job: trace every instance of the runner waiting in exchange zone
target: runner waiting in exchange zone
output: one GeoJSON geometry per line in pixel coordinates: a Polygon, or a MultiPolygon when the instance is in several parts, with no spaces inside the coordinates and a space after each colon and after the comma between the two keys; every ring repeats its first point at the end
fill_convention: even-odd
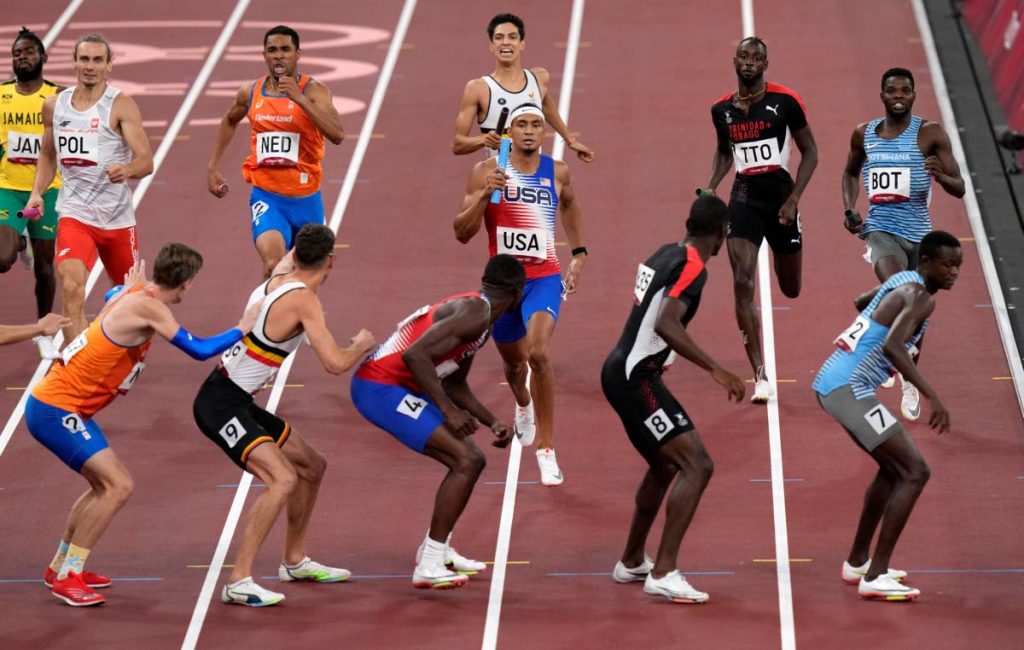
{"type": "Polygon", "coordinates": [[[444,589],[464,586],[471,575],[487,568],[484,563],[464,558],[451,545],[452,530],[462,513],[485,466],[486,457],[469,437],[482,422],[496,435],[495,446],[504,447],[511,441],[512,429],[492,414],[475,396],[466,382],[475,353],[485,344],[497,318],[515,308],[524,288],[525,274],[521,265],[510,255],[496,255],[487,262],[479,292],[454,295],[420,309],[398,324],[396,331],[358,368],[351,384],[352,402],[363,416],[413,450],[446,465],[448,472],[437,490],[430,527],[418,551],[413,578],[414,587],[444,589]]]}
{"type": "Polygon", "coordinates": [[[728,207],[715,196],[698,197],[691,208],[683,241],[662,246],[638,268],[634,286],[634,305],[620,340],[603,365],[601,381],[604,394],[622,420],[630,441],[650,465],[636,493],[636,506],[625,550],[612,575],[617,582],[644,581],[644,592],[682,603],[700,603],[708,600],[708,595],[693,588],[677,569],[678,549],[712,473],[713,464],[688,414],[663,383],[662,374],[678,353],[711,374],[713,379],[728,390],[728,398],[742,401],[745,390],[742,380],[722,368],[695,343],[685,328],[696,313],[707,277],[705,263],[719,251],[726,238],[728,207]],[[654,563],[644,553],[647,537],[666,493],[670,487],[664,531],[654,563]]]}
{"type": "Polygon", "coordinates": [[[261,259],[265,277],[269,277],[281,259],[292,246],[295,234],[307,223],[324,224],[324,209],[320,190],[325,139],[339,146],[345,137],[340,118],[334,106],[331,92],[326,85],[297,70],[301,55],[299,34],[289,27],[280,24],[267,31],[264,37],[263,55],[269,74],[239,89],[234,102],[222,119],[214,143],[207,175],[208,191],[220,199],[227,193],[227,184],[219,169],[221,157],[233,138],[239,122],[247,116],[251,127],[250,152],[242,167],[244,179],[251,184],[250,205],[252,237],[261,259]]]}
{"type": "Polygon", "coordinates": [[[551,74],[544,68],[524,69],[521,61],[522,53],[526,47],[524,22],[518,17],[508,13],[496,15],[488,24],[489,48],[496,61],[494,70],[490,75],[470,80],[465,87],[456,121],[452,149],[456,155],[472,153],[483,148],[491,155],[496,155],[502,134],[495,131],[502,108],[511,110],[520,105],[528,103],[542,106],[545,118],[583,162],[593,162],[595,153],[571,134],[564,123],[548,90],[551,74]],[[471,135],[474,117],[482,133],[478,136],[471,135]]]}
{"type": "Polygon", "coordinates": [[[924,379],[911,358],[923,335],[935,305],[934,293],[952,288],[959,274],[962,261],[960,242],[948,232],[936,231],[925,235],[920,242],[920,258],[916,270],[896,273],[877,288],[856,298],[854,305],[861,313],[835,340],[836,350],[824,363],[813,384],[819,403],[846,431],[857,445],[872,457],[880,469],[867,489],[852,548],[840,575],[845,582],[857,585],[861,597],[888,600],[907,600],[919,597],[920,591],[900,583],[907,573],[888,566],[894,548],[931,471],[899,421],[876,399],[875,390],[897,370],[916,385],[932,406],[930,425],[941,433],[949,429],[950,416],[933,388],[924,379]],[[870,552],[870,543],[881,522],[873,556],[870,552]]]}
{"type": "Polygon", "coordinates": [[[287,507],[287,526],[284,551],[278,574],[280,581],[340,582],[350,578],[349,570],[326,566],[310,559],[305,552],[306,532],[326,467],[325,457],[278,416],[254,404],[254,395],[270,382],[285,359],[306,337],[325,370],[335,375],[346,371],[356,364],[375,344],[368,330],[361,330],[346,349],[338,346],[326,325],[323,309],[317,294],[333,267],[335,236],[329,227],[309,223],[297,232],[294,250],[281,262],[274,275],[251,293],[249,305],[263,303],[251,332],[229,349],[201,387],[192,405],[195,421],[204,434],[227,454],[239,467],[256,475],[267,487],[254,502],[247,515],[233,568],[220,594],[224,603],[261,607],[276,604],[286,596],[261,587],[251,578],[254,557],[283,508],[287,507]]]}
{"type": "Polygon", "coordinates": [[[573,256],[564,279],[564,294],[575,294],[587,256],[587,250],[583,243],[582,215],[571,184],[568,165],[539,153],[544,130],[544,116],[539,107],[528,103],[512,111],[509,120],[512,144],[507,169],[498,169],[496,156],[478,163],[471,172],[462,211],[455,218],[454,227],[457,240],[466,244],[486,223],[489,255],[504,253],[514,255],[525,268],[527,281],[520,304],[496,322],[493,337],[505,364],[505,375],[517,403],[515,418],[516,431],[523,446],[530,446],[536,434],[538,446],[536,454],[543,485],[554,486],[564,482],[553,450],[555,378],[548,350],[563,299],[561,268],[555,249],[555,215],[560,209],[564,228],[573,256]],[[490,203],[493,190],[500,190],[500,203],[490,203]],[[532,373],[529,388],[526,381],[528,367],[532,373]]]}
{"type": "Polygon", "coordinates": [[[235,327],[207,339],[194,336],[176,322],[169,306],[182,302],[203,263],[198,252],[181,243],[163,245],[156,258],[152,282],[145,282],[143,263],[137,262],[126,276],[124,287],[116,291],[90,326],[65,347],[61,357],[33,390],[26,404],[25,417],[30,434],[88,482],[90,487],[73,505],[58,550],[43,579],[56,597],[75,607],[103,604],[106,599],[92,589],[110,586],[111,579],[84,569],[85,561],[112,519],[133,492],[133,481],[125,466],[109,446],[103,433],[93,417],[119,395],[127,394],[139,378],[145,366],[144,358],[156,333],[193,358],[201,360],[214,356],[239,341],[255,320],[258,309],[249,309],[235,327]]]}
{"type": "MultiPolygon", "coordinates": [[[[921,240],[932,228],[929,211],[932,178],[950,195],[960,198],[964,196],[965,186],[947,134],[939,123],[923,119],[911,113],[916,95],[912,72],[902,68],[892,68],[882,74],[880,95],[886,115],[858,126],[851,136],[850,149],[842,180],[842,195],[845,208],[844,227],[867,242],[868,257],[880,282],[884,282],[897,273],[916,268],[921,240]],[[855,210],[861,177],[868,197],[868,215],[865,222],[855,210]]],[[[901,413],[909,420],[916,420],[920,414],[920,396],[913,383],[903,380],[901,375],[902,390],[901,413]]],[[[888,388],[894,383],[891,379],[883,385],[888,388]]]]}
{"type": "Polygon", "coordinates": [[[758,251],[765,238],[773,252],[775,273],[781,290],[789,299],[799,297],[801,287],[802,241],[798,204],[817,164],[817,149],[802,101],[794,91],[777,84],[764,82],[764,73],[768,66],[767,47],[761,39],[749,36],[739,43],[733,61],[738,81],[738,90],[723,97],[711,107],[711,116],[717,135],[717,145],[710,182],[697,192],[713,192],[735,163],[736,173],[729,205],[730,215],[728,250],[733,272],[736,316],[755,381],[751,402],[766,403],[774,392],[764,373],[760,321],[753,302],[758,251]],[[801,159],[794,182],[788,171],[790,135],[800,151],[801,159]]]}

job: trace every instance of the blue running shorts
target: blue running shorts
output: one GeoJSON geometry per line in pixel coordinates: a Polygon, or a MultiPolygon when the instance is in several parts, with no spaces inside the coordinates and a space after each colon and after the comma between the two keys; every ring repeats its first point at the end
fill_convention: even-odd
{"type": "Polygon", "coordinates": [[[409,448],[422,454],[432,433],[446,421],[438,407],[424,394],[411,392],[403,387],[375,382],[353,377],[351,384],[351,399],[356,408],[363,417],[378,427],[388,432],[409,448]]]}
{"type": "Polygon", "coordinates": [[[84,420],[80,415],[46,404],[29,395],[26,406],[25,418],[30,434],[39,442],[57,456],[74,471],[79,472],[86,461],[97,453],[110,447],[103,433],[94,420],[84,420]]]}
{"type": "Polygon", "coordinates": [[[562,300],[562,275],[555,274],[529,280],[525,284],[519,305],[497,319],[492,329],[492,335],[496,343],[506,344],[518,341],[526,336],[528,323],[533,314],[540,312],[546,312],[552,316],[557,324],[562,300]]]}
{"type": "Polygon", "coordinates": [[[307,223],[324,224],[324,208],[320,191],[305,197],[291,197],[269,192],[253,185],[250,197],[250,206],[252,235],[254,242],[261,234],[272,230],[280,232],[284,240],[286,250],[291,249],[295,234],[307,223]]]}

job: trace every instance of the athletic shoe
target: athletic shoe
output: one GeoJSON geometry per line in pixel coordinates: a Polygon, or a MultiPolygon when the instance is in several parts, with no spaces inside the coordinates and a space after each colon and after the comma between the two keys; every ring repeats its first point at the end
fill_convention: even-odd
{"type": "Polygon", "coordinates": [[[301,581],[310,581],[324,583],[340,582],[348,580],[351,576],[351,572],[345,569],[329,567],[312,560],[307,556],[294,568],[281,563],[278,572],[279,578],[282,582],[301,581]]]}
{"type": "Polygon", "coordinates": [[[515,422],[514,428],[515,434],[523,447],[527,447],[533,444],[535,439],[536,429],[534,413],[534,406],[532,400],[527,406],[523,407],[516,404],[514,420],[515,422]]]}
{"type": "Polygon", "coordinates": [[[54,360],[60,357],[60,351],[51,336],[41,335],[33,338],[33,341],[36,345],[41,358],[45,360],[54,360]]]}
{"type": "MultiPolygon", "coordinates": [[[[486,563],[466,558],[457,552],[454,548],[449,545],[446,548],[444,559],[444,563],[447,568],[464,575],[474,575],[486,569],[486,563]]],[[[425,541],[419,547],[416,554],[416,560],[418,566],[421,563],[424,546],[425,541]]]]}
{"type": "Polygon", "coordinates": [[[536,454],[541,476],[541,483],[546,486],[556,486],[562,484],[564,479],[562,474],[558,466],[554,450],[552,449],[537,449],[536,454]]]}
{"type": "Polygon", "coordinates": [[[648,574],[645,580],[643,588],[645,593],[664,596],[673,602],[693,604],[703,603],[709,601],[709,595],[693,588],[678,570],[673,570],[660,579],[655,579],[652,574],[648,574]]]}
{"type": "Polygon", "coordinates": [[[887,388],[885,389],[892,388],[895,384],[895,380],[896,378],[894,374],[888,377],[880,386],[882,388],[887,388]]]}
{"type": "Polygon", "coordinates": [[[69,605],[76,607],[99,605],[106,602],[105,597],[97,593],[86,584],[78,573],[70,571],[64,580],[54,580],[52,588],[52,594],[69,605]]]}
{"type": "Polygon", "coordinates": [[[750,399],[751,403],[761,404],[766,403],[771,399],[773,392],[769,383],[767,380],[762,378],[755,381],[754,391],[750,399]]]}
{"type": "MultiPolygon", "coordinates": [[[[866,575],[870,566],[870,559],[861,566],[855,567],[844,561],[841,573],[841,578],[845,583],[853,585],[859,583],[862,577],[866,575]]],[[[891,578],[897,581],[901,581],[907,577],[907,572],[902,570],[889,568],[887,574],[891,578]]]]}
{"type": "MultiPolygon", "coordinates": [[[[108,577],[86,570],[80,574],[83,581],[89,588],[96,589],[109,587],[113,581],[108,577]]],[[[58,573],[51,568],[47,566],[43,580],[45,585],[52,589],[53,585],[58,573]]]]}
{"type": "Polygon", "coordinates": [[[463,586],[468,583],[469,579],[466,575],[454,572],[446,567],[440,565],[433,567],[425,567],[418,564],[414,572],[412,579],[413,586],[417,588],[448,589],[458,588],[463,586]]]}
{"type": "Polygon", "coordinates": [[[626,583],[645,580],[653,568],[653,561],[645,555],[644,560],[639,566],[632,568],[626,567],[621,561],[617,562],[612,572],[612,576],[615,581],[621,583],[626,583]]]}
{"type": "Polygon", "coordinates": [[[904,381],[902,385],[902,389],[901,412],[906,419],[912,421],[917,420],[920,416],[921,412],[920,405],[920,395],[918,389],[910,382],[904,381]]]}
{"type": "Polygon", "coordinates": [[[861,597],[867,599],[878,599],[890,601],[902,601],[916,599],[920,594],[920,590],[904,585],[887,575],[883,575],[869,582],[864,577],[859,581],[858,592],[861,597]]]}
{"type": "Polygon", "coordinates": [[[222,589],[221,598],[224,603],[244,605],[252,607],[261,607],[274,605],[284,600],[285,595],[267,590],[256,584],[250,576],[231,584],[225,584],[222,589]]]}

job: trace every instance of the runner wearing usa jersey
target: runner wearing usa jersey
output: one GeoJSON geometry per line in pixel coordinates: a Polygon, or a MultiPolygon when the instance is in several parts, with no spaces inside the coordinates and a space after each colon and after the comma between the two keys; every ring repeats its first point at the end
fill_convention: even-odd
{"type": "Polygon", "coordinates": [[[714,192],[734,163],[737,173],[732,187],[728,249],[733,272],[736,316],[748,358],[754,373],[755,386],[751,401],[762,404],[771,398],[773,390],[764,374],[760,322],[753,303],[757,257],[762,240],[766,239],[773,252],[775,273],[782,293],[789,298],[798,298],[801,289],[802,241],[798,209],[798,202],[817,164],[817,150],[802,101],[796,93],[780,85],[765,82],[764,73],[768,66],[767,47],[758,37],[747,37],[740,42],[733,60],[738,80],[738,90],[723,97],[712,106],[711,115],[717,135],[717,145],[711,177],[707,187],[697,192],[714,192]],[[791,136],[802,156],[795,180],[788,173],[789,141],[791,136]]]}
{"type": "Polygon", "coordinates": [[[712,473],[713,464],[688,414],[665,386],[661,376],[678,353],[710,373],[713,379],[728,390],[729,398],[742,401],[745,389],[741,379],[723,369],[695,343],[685,329],[695,315],[707,277],[705,263],[719,251],[726,238],[728,207],[715,196],[698,197],[690,209],[684,241],[664,245],[639,266],[633,289],[633,307],[619,341],[603,365],[601,381],[605,396],[619,415],[630,440],[649,466],[636,494],[636,506],[625,550],[612,575],[617,582],[644,581],[644,592],[682,603],[698,603],[708,601],[708,595],[693,588],[676,568],[679,546],[712,473]],[[646,556],[645,544],[654,519],[673,481],[663,534],[655,563],[646,556]]]}
{"type": "Polygon", "coordinates": [[[73,51],[77,85],[45,100],[42,110],[44,129],[32,192],[25,209],[38,209],[45,216],[44,193],[51,186],[59,163],[63,182],[57,204],[56,270],[61,282],[63,311],[74,323],[65,332],[65,340],[70,341],[88,325],[84,309],[85,287],[89,272],[98,258],[103,264],[111,281],[118,284],[139,256],[132,194],[126,181],[146,177],[153,171],[153,158],[138,106],[130,97],[106,82],[113,64],[110,45],[100,34],[88,34],[79,39],[73,51]]]}
{"type": "Polygon", "coordinates": [[[324,209],[320,191],[325,138],[337,146],[343,141],[344,133],[329,87],[296,70],[301,56],[299,34],[290,27],[278,25],[265,32],[263,54],[269,74],[239,89],[233,104],[224,115],[215,138],[207,175],[208,191],[220,199],[227,194],[227,184],[219,169],[221,157],[230,143],[241,120],[248,117],[251,129],[250,152],[242,167],[244,179],[253,186],[249,199],[252,236],[267,278],[292,245],[295,234],[307,223],[324,224],[324,209]]]}
{"type": "Polygon", "coordinates": [[[109,445],[93,416],[120,395],[126,394],[138,380],[145,366],[145,357],[154,334],[159,334],[185,353],[200,361],[220,353],[239,340],[254,321],[256,310],[250,308],[235,327],[207,339],[195,337],[177,323],[169,307],[182,301],[203,263],[198,252],[182,244],[174,243],[162,247],[155,260],[153,280],[146,283],[141,261],[125,276],[125,288],[117,291],[90,326],[65,347],[61,357],[33,390],[26,403],[25,418],[30,434],[88,482],[91,488],[73,505],[58,551],[43,578],[55,596],[76,607],[102,604],[106,599],[92,588],[110,586],[110,578],[84,570],[85,561],[106,528],[133,491],[131,475],[109,445]]]}
{"type": "Polygon", "coordinates": [[[497,321],[494,331],[495,341],[504,361],[506,378],[517,402],[515,426],[522,445],[529,446],[537,438],[538,448],[536,455],[543,485],[560,485],[564,479],[553,450],[555,379],[548,349],[563,299],[561,268],[555,250],[555,221],[559,211],[573,257],[564,278],[565,294],[575,293],[588,252],[583,243],[582,215],[571,184],[568,165],[539,153],[544,131],[544,113],[537,105],[528,104],[516,108],[510,115],[511,153],[505,170],[497,169],[497,157],[476,164],[470,176],[462,210],[455,219],[454,227],[457,240],[465,244],[486,224],[489,254],[512,254],[525,267],[527,282],[520,305],[497,321]],[[490,203],[493,190],[500,190],[500,203],[490,203]],[[529,388],[526,381],[528,367],[532,374],[529,388]]]}
{"type": "Polygon", "coordinates": [[[278,416],[256,405],[253,396],[271,382],[287,356],[296,350],[305,336],[327,372],[338,375],[354,366],[375,344],[369,331],[361,330],[346,349],[338,346],[327,327],[317,292],[332,270],[335,236],[329,227],[311,223],[298,231],[294,250],[281,262],[274,275],[251,293],[249,305],[263,304],[252,330],[226,351],[200,389],[192,406],[196,424],[236,465],[260,478],[267,487],[254,502],[246,518],[232,570],[220,593],[223,603],[260,607],[277,604],[285,595],[265,589],[252,579],[252,567],[256,554],[283,507],[288,509],[285,549],[277,573],[281,581],[339,582],[350,578],[349,570],[329,567],[307,557],[304,539],[326,467],[325,457],[278,416]]]}
{"type": "MultiPolygon", "coordinates": [[[[880,95],[885,111],[885,116],[860,125],[854,130],[842,182],[842,193],[845,210],[844,224],[848,231],[864,239],[868,248],[867,256],[880,282],[884,282],[898,272],[917,268],[919,241],[932,229],[929,208],[933,178],[949,195],[962,198],[966,190],[948,136],[940,124],[911,115],[916,96],[912,72],[902,68],[892,68],[882,74],[880,95]],[[868,212],[866,220],[862,221],[856,206],[861,181],[868,197],[868,212]]],[[[901,411],[906,419],[915,420],[920,416],[920,396],[913,383],[903,380],[902,385],[901,411]]]]}
{"type": "Polygon", "coordinates": [[[920,591],[900,583],[906,572],[888,568],[892,551],[929,477],[930,469],[898,420],[876,399],[875,390],[896,370],[913,382],[932,405],[930,424],[941,433],[949,428],[949,415],[934,389],[924,379],[910,357],[915,346],[919,344],[935,305],[934,293],[951,289],[959,274],[963,254],[958,240],[947,232],[935,231],[921,239],[918,269],[896,273],[877,288],[855,299],[855,306],[860,312],[854,322],[833,341],[837,348],[825,362],[812,385],[821,406],[845,429],[856,444],[874,459],[880,468],[868,489],[851,550],[840,575],[846,583],[857,584],[861,597],[888,600],[908,600],[920,596],[920,591]],[[870,544],[877,528],[879,532],[874,554],[870,554],[870,544]]]}
{"type": "Polygon", "coordinates": [[[467,576],[483,570],[486,564],[460,556],[450,544],[451,534],[486,463],[486,458],[470,437],[481,422],[496,434],[495,446],[505,447],[511,439],[511,428],[499,420],[475,397],[466,380],[475,354],[486,342],[497,319],[517,305],[526,278],[521,265],[510,255],[496,255],[489,260],[484,271],[480,291],[450,296],[435,304],[422,307],[398,324],[396,331],[359,366],[351,383],[352,402],[363,416],[413,450],[443,463],[449,470],[437,491],[430,528],[417,554],[413,580],[414,587],[444,589],[464,586],[467,576]]]}

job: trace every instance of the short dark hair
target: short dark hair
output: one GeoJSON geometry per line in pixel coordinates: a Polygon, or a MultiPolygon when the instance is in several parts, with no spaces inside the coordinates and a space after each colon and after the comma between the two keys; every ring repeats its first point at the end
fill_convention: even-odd
{"type": "Polygon", "coordinates": [[[80,45],[84,43],[97,43],[102,44],[106,47],[107,53],[107,62],[111,62],[113,60],[112,49],[109,43],[101,33],[90,33],[82,36],[76,41],[73,51],[73,60],[77,60],[77,52],[80,45]]]}
{"type": "Polygon", "coordinates": [[[521,40],[525,40],[525,28],[523,20],[514,14],[508,13],[504,13],[494,16],[490,21],[487,28],[488,40],[493,39],[495,29],[499,24],[510,23],[516,26],[521,40]]]}
{"type": "Polygon", "coordinates": [[[481,283],[486,287],[490,287],[496,290],[513,294],[521,290],[525,283],[526,277],[523,267],[513,256],[506,254],[497,254],[490,259],[485,267],[481,283]]]}
{"type": "Polygon", "coordinates": [[[759,46],[764,52],[766,58],[767,56],[767,45],[760,37],[756,36],[749,36],[742,39],[737,46],[737,51],[741,48],[747,43],[752,43],[759,46]]]}
{"type": "Polygon", "coordinates": [[[910,82],[912,89],[915,87],[915,81],[912,72],[906,68],[898,67],[887,69],[883,74],[881,80],[881,90],[884,91],[887,80],[892,77],[902,77],[907,78],[910,82]]]}
{"type": "Polygon", "coordinates": [[[335,234],[329,227],[319,224],[306,224],[299,231],[295,238],[294,257],[297,267],[304,269],[320,269],[326,261],[333,253],[335,242],[335,234]]]}
{"type": "Polygon", "coordinates": [[[265,33],[263,45],[265,49],[266,47],[270,36],[275,35],[283,35],[288,36],[291,38],[296,49],[300,49],[300,38],[298,33],[293,29],[284,25],[278,25],[271,28],[265,33]]]}
{"type": "Polygon", "coordinates": [[[953,235],[945,231],[937,230],[931,232],[924,236],[920,243],[920,257],[934,258],[939,256],[941,248],[946,247],[957,249],[961,247],[960,241],[953,235]]]}
{"type": "Polygon", "coordinates": [[[689,215],[685,223],[687,234],[695,236],[703,236],[714,235],[722,232],[723,227],[728,220],[728,208],[724,201],[716,196],[700,196],[692,203],[689,215]]]}
{"type": "Polygon", "coordinates": [[[45,46],[40,38],[34,32],[23,26],[12,43],[12,54],[13,52],[13,48],[16,43],[21,40],[29,40],[35,44],[41,55],[45,55],[46,53],[45,46]]]}
{"type": "Polygon", "coordinates": [[[203,265],[203,258],[199,252],[183,243],[173,242],[164,245],[159,251],[155,260],[153,270],[153,280],[163,288],[174,289],[196,276],[203,265]]]}

